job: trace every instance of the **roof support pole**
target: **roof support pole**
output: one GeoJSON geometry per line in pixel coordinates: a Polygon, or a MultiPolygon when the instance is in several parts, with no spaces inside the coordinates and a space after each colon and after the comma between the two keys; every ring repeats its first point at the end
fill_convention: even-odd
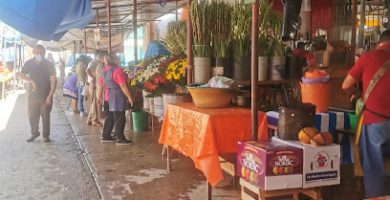
{"type": "Polygon", "coordinates": [[[251,46],[251,117],[252,123],[251,121],[252,129],[252,139],[256,141],[257,141],[258,123],[258,111],[257,102],[258,74],[258,50],[257,46],[258,40],[258,29],[259,7],[259,0],[255,0],[255,1],[252,5],[252,20],[251,41],[252,41],[251,46]]]}
{"type": "Polygon", "coordinates": [[[354,64],[354,60],[356,52],[356,46],[357,28],[357,0],[352,0],[352,24],[351,31],[352,29],[351,42],[351,56],[349,65],[350,64],[354,64]]]}
{"type": "Polygon", "coordinates": [[[107,12],[107,16],[108,32],[108,52],[111,52],[112,48],[111,41],[111,9],[110,0],[107,0],[107,6],[106,4],[107,12]]]}
{"type": "Polygon", "coordinates": [[[366,0],[361,0],[361,6],[360,19],[360,23],[359,40],[359,47],[362,48],[364,47],[364,37],[366,21],[366,15],[365,17],[366,9],[366,0]]]}
{"type": "Polygon", "coordinates": [[[134,59],[135,63],[133,64],[137,64],[138,62],[138,43],[137,26],[137,0],[133,0],[133,20],[132,18],[133,23],[134,39],[134,59]]]}
{"type": "Polygon", "coordinates": [[[84,29],[84,53],[86,56],[87,52],[87,36],[86,29],[84,29]]]}
{"type": "MultiPolygon", "coordinates": [[[[188,12],[187,27],[187,45],[186,43],[187,49],[187,84],[189,84],[193,82],[193,41],[193,34],[192,36],[193,31],[190,13],[190,9],[185,9],[181,12],[188,12]]],[[[191,1],[193,0],[187,0],[187,6],[190,7],[191,5],[191,1]]]]}
{"type": "MultiPolygon", "coordinates": [[[[101,28],[99,26],[99,9],[96,9],[96,19],[95,17],[96,23],[96,29],[97,29],[101,28]]],[[[100,47],[100,41],[96,40],[97,49],[101,48],[100,47]]],[[[99,33],[97,34],[100,34],[100,31],[98,31],[99,33]]]]}

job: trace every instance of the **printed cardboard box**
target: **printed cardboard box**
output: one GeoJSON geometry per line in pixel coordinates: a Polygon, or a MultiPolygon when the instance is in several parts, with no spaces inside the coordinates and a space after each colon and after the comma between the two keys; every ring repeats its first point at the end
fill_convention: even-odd
{"type": "Polygon", "coordinates": [[[276,142],[264,142],[260,143],[252,141],[246,142],[238,142],[237,165],[237,174],[247,181],[265,190],[275,190],[293,188],[302,188],[302,149],[292,147],[276,142]]]}
{"type": "Polygon", "coordinates": [[[273,137],[272,141],[283,143],[290,146],[303,149],[303,188],[309,188],[323,186],[335,185],[340,184],[340,146],[336,144],[333,144],[325,146],[318,146],[318,147],[311,145],[302,143],[298,141],[288,141],[273,137]]]}

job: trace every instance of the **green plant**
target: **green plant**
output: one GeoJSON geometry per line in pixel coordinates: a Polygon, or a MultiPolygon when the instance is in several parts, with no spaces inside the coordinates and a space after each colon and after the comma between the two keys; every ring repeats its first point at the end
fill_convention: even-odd
{"type": "Polygon", "coordinates": [[[165,45],[168,51],[173,55],[181,55],[185,53],[186,49],[186,39],[187,29],[186,22],[184,21],[172,21],[174,22],[169,22],[167,26],[167,31],[165,36],[163,39],[165,43],[165,45]]]}
{"type": "Polygon", "coordinates": [[[212,18],[214,22],[211,31],[213,48],[215,49],[216,57],[221,58],[227,57],[226,56],[227,50],[230,44],[230,43],[232,36],[231,22],[232,6],[222,1],[217,1],[215,0],[210,3],[210,13],[212,13],[212,18]]]}
{"type": "Polygon", "coordinates": [[[233,30],[232,35],[235,55],[238,57],[241,57],[245,55],[249,52],[250,46],[250,38],[251,18],[250,5],[246,5],[236,1],[234,6],[233,9],[232,17],[231,30],[233,30]]]}
{"type": "Polygon", "coordinates": [[[267,0],[263,0],[260,2],[259,13],[259,38],[258,44],[259,52],[259,56],[269,56],[272,54],[280,54],[285,51],[282,47],[284,45],[281,39],[282,15],[279,13],[273,10],[273,3],[267,0]]]}
{"type": "Polygon", "coordinates": [[[285,45],[283,41],[282,40],[282,25],[283,21],[282,16],[280,13],[276,12],[271,12],[270,23],[272,24],[271,29],[274,34],[272,45],[273,53],[274,56],[281,56],[285,55],[285,45]]]}
{"type": "Polygon", "coordinates": [[[213,24],[209,20],[214,18],[211,16],[209,4],[206,0],[195,0],[191,2],[190,9],[190,14],[192,22],[193,34],[194,48],[193,47],[194,56],[202,57],[206,57],[210,56],[210,48],[211,38],[210,31],[213,24]]]}

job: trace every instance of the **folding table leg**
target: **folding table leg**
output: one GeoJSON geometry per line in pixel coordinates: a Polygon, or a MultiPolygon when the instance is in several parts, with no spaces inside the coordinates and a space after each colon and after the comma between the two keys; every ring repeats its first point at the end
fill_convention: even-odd
{"type": "Polygon", "coordinates": [[[171,162],[171,155],[170,148],[167,144],[166,146],[166,151],[167,159],[166,157],[167,161],[167,171],[170,172],[171,172],[171,166],[170,168],[171,162]]]}
{"type": "Polygon", "coordinates": [[[212,187],[208,182],[206,179],[207,188],[207,192],[208,196],[207,199],[210,200],[212,199],[212,187]]]}

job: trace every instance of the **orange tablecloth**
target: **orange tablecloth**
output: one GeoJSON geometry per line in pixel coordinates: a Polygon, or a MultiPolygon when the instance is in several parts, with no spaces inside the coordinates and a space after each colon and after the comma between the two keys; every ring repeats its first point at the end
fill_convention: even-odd
{"type": "MultiPolygon", "coordinates": [[[[237,142],[240,140],[251,140],[251,115],[249,109],[235,107],[219,109],[207,109],[195,107],[192,103],[183,103],[176,105],[168,104],[162,126],[159,142],[168,145],[174,149],[191,158],[195,162],[195,167],[202,171],[211,185],[215,186],[223,177],[218,157],[219,153],[233,153],[237,152],[237,142]]],[[[259,127],[258,134],[268,136],[267,122],[265,113],[259,112],[259,127]]]]}

